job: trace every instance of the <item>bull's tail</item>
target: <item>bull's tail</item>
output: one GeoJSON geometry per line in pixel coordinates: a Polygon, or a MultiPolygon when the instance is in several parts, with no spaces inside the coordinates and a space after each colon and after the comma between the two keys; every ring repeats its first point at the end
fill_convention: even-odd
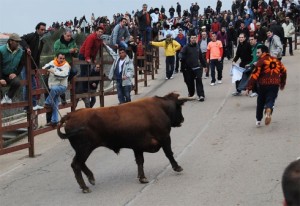
{"type": "Polygon", "coordinates": [[[80,132],[84,131],[84,127],[76,128],[77,129],[72,129],[72,130],[65,133],[62,133],[60,129],[62,127],[66,124],[70,117],[71,112],[70,114],[65,115],[60,121],[57,127],[57,132],[58,136],[62,139],[70,139],[70,138],[75,136],[79,134],[80,134],[80,132]]]}
{"type": "Polygon", "coordinates": [[[62,139],[68,139],[69,135],[66,134],[61,132],[60,128],[65,124],[68,118],[68,115],[65,115],[60,121],[57,127],[57,132],[58,136],[62,139]]]}

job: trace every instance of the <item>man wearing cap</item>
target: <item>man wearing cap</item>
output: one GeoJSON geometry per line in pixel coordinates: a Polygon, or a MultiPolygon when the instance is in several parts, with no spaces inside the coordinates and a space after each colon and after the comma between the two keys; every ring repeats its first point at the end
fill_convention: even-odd
{"type": "Polygon", "coordinates": [[[0,46],[0,86],[5,86],[9,85],[10,87],[8,91],[3,97],[1,101],[1,104],[10,104],[12,103],[12,99],[19,88],[20,86],[20,80],[18,76],[20,73],[24,64],[25,59],[24,58],[24,51],[19,47],[19,43],[21,40],[20,35],[14,33],[10,35],[6,45],[4,45],[0,46]]]}
{"type": "Polygon", "coordinates": [[[164,47],[165,51],[166,61],[166,80],[175,78],[173,76],[174,71],[175,55],[177,50],[180,50],[181,47],[179,43],[173,39],[171,34],[167,34],[166,39],[163,41],[158,42],[150,41],[150,45],[151,45],[159,47],[164,47]]]}

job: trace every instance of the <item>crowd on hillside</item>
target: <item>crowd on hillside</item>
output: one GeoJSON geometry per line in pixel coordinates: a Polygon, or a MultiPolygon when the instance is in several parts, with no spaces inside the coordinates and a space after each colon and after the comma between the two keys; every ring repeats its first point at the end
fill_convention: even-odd
{"type": "MultiPolygon", "coordinates": [[[[244,22],[246,27],[253,30],[254,28],[249,27],[253,21],[260,22],[262,26],[269,27],[272,21],[276,20],[277,24],[283,23],[285,16],[289,16],[294,22],[298,16],[299,17],[300,4],[298,0],[283,0],[280,2],[277,0],[269,0],[268,2],[265,0],[234,0],[231,7],[231,10],[222,10],[222,0],[218,0],[215,9],[211,6],[201,9],[197,2],[191,4],[190,8],[183,10],[179,2],[177,3],[176,8],[172,6],[168,9],[163,6],[160,8],[155,8],[151,7],[148,11],[151,17],[151,26],[154,30],[159,29],[160,31],[165,30],[173,26],[182,28],[187,34],[191,31],[199,32],[204,25],[207,32],[213,32],[220,31],[222,26],[228,28],[231,22],[236,31],[240,27],[240,23],[244,22]],[[218,24],[218,28],[213,24],[215,20],[218,24]]],[[[139,26],[138,14],[141,10],[137,9],[136,11],[115,14],[111,20],[106,16],[95,17],[94,13],[92,13],[90,18],[88,18],[84,15],[80,18],[74,17],[74,19],[59,23],[60,22],[54,22],[49,26],[47,30],[50,31],[62,28],[69,28],[78,33],[82,32],[91,33],[96,26],[105,26],[105,34],[110,35],[115,25],[116,25],[120,22],[122,18],[126,18],[129,31],[133,32],[133,27],[139,26]]]]}

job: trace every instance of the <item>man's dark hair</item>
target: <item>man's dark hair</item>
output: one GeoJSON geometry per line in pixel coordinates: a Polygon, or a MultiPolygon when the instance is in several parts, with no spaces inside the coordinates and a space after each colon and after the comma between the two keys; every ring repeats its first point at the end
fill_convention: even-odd
{"type": "Polygon", "coordinates": [[[56,58],[57,57],[60,55],[61,55],[65,56],[66,55],[61,52],[60,52],[56,54],[56,58]]]}
{"type": "Polygon", "coordinates": [[[255,35],[250,35],[250,38],[252,38],[256,40],[257,40],[257,36],[255,35]]]}
{"type": "Polygon", "coordinates": [[[36,25],[35,30],[41,29],[40,28],[41,26],[45,26],[46,28],[46,23],[42,22],[40,22],[36,25]]]}
{"type": "Polygon", "coordinates": [[[293,206],[300,205],[300,160],[295,160],[297,161],[294,161],[287,166],[283,174],[282,179],[282,187],[283,193],[286,203],[287,206],[293,206]]]}
{"type": "Polygon", "coordinates": [[[260,45],[256,48],[259,49],[261,49],[262,53],[268,53],[269,51],[268,47],[265,45],[260,45]]]}
{"type": "Polygon", "coordinates": [[[126,52],[125,48],[123,47],[121,47],[118,49],[120,53],[120,51],[125,51],[126,52]]]}

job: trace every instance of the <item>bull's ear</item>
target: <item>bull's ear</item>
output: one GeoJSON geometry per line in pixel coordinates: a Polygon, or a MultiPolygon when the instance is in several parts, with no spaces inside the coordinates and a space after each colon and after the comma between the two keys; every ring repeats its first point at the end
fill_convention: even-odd
{"type": "Polygon", "coordinates": [[[178,99],[178,98],[180,95],[178,93],[172,92],[164,96],[165,98],[170,99],[178,99]]]}

